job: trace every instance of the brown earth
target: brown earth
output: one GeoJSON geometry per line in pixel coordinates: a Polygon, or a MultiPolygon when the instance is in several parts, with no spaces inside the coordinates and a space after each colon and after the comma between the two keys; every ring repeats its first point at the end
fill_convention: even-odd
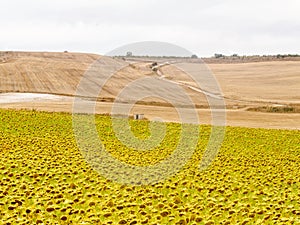
{"type": "MultiPolygon", "coordinates": [[[[227,112],[227,125],[236,126],[293,129],[300,129],[300,113],[281,113],[259,112],[260,107],[274,106],[279,107],[286,106],[299,108],[300,104],[300,61],[285,61],[272,61],[241,63],[209,63],[208,65],[219,84],[221,88],[226,102],[227,112]],[[248,108],[257,108],[258,110],[247,111],[248,108]]],[[[48,93],[74,97],[80,80],[92,63],[99,58],[107,66],[112,60],[93,54],[71,53],[38,53],[16,52],[1,52],[0,57],[0,92],[48,93]]],[[[109,78],[107,82],[99,75],[92,75],[92,80],[88,86],[84,86],[85,92],[78,92],[84,97],[97,97],[98,101],[96,109],[96,113],[110,113],[113,99],[131,82],[146,77],[153,78],[160,81],[157,73],[151,70],[149,62],[139,62],[128,65],[125,61],[117,59],[118,63],[122,69],[109,78]],[[100,89],[99,83],[105,83],[99,96],[92,95],[100,89]]],[[[187,75],[172,65],[168,65],[159,69],[165,78],[180,83],[185,92],[191,97],[198,108],[197,110],[201,123],[211,123],[211,118],[206,96],[189,88],[184,84],[195,86],[195,82],[187,75]]],[[[167,102],[162,99],[150,97],[144,99],[132,109],[131,113],[143,113],[148,118],[162,117],[166,121],[180,121],[175,109],[167,106],[167,102]]],[[[72,102],[69,98],[62,101],[45,101],[41,100],[33,102],[0,103],[0,108],[23,108],[50,111],[63,111],[72,112],[72,102]]],[[[159,92],[164,89],[163,81],[160,88],[158,83],[148,83],[145,88],[159,92]]],[[[129,92],[133,95],[139,95],[140,89],[135,89],[129,92]]],[[[175,100],[180,104],[184,104],[185,99],[179,97],[175,100]]],[[[120,99],[124,102],[130,102],[132,96],[120,99]]],[[[176,97],[173,90],[169,90],[171,99],[176,97]]]]}

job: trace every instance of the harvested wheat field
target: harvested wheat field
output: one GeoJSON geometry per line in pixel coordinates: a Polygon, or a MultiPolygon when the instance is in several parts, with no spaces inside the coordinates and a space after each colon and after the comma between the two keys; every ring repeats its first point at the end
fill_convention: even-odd
{"type": "MultiPolygon", "coordinates": [[[[227,125],[236,126],[294,129],[300,129],[300,116],[299,112],[300,100],[300,78],[299,74],[300,68],[300,61],[269,61],[242,63],[228,63],[206,60],[208,67],[212,72],[219,84],[226,103],[227,110],[227,125]]],[[[22,108],[49,111],[55,111],[72,112],[72,98],[67,98],[81,93],[76,89],[82,77],[95,61],[100,59],[103,65],[111,63],[112,59],[93,54],[73,53],[56,53],[0,52],[0,92],[2,92],[0,104],[0,108],[22,108]],[[33,93],[56,94],[53,99],[36,98],[32,101],[25,100],[20,97],[20,101],[4,100],[8,93],[33,93]],[[57,95],[62,96],[57,99],[57,95]]],[[[158,73],[151,69],[151,61],[125,61],[119,58],[115,60],[121,69],[107,80],[99,74],[92,77],[88,87],[86,87],[82,97],[97,98],[96,113],[111,113],[111,108],[116,97],[127,85],[134,81],[145,77],[155,79],[155,83],[149,82],[142,90],[155,90],[158,94],[164,90],[163,85],[158,89],[162,76],[166,80],[178,83],[191,98],[196,106],[199,116],[200,123],[211,124],[211,116],[206,95],[187,86],[196,86],[194,81],[185,73],[172,65],[161,66],[158,73]],[[99,83],[106,84],[101,87],[99,83]],[[99,96],[97,91],[101,89],[99,96]]],[[[180,121],[175,109],[165,100],[152,97],[143,99],[132,109],[131,113],[143,113],[148,120],[159,116],[165,121],[180,121]]],[[[186,99],[176,96],[176,92],[169,90],[170,98],[174,99],[180,105],[184,105],[186,99]]],[[[131,89],[131,94],[122,99],[123,104],[132,101],[131,97],[139,94],[140,90],[131,89]]],[[[108,67],[107,71],[101,71],[105,73],[110,72],[108,67]]]]}

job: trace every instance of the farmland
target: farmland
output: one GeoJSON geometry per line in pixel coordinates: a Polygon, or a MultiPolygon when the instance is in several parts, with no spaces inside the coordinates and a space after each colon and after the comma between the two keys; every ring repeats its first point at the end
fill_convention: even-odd
{"type": "MultiPolygon", "coordinates": [[[[226,105],[226,127],[225,138],[217,155],[210,166],[204,170],[198,169],[210,140],[212,118],[206,95],[188,86],[195,87],[195,83],[188,74],[172,65],[166,65],[160,68],[160,74],[153,71],[147,61],[134,62],[121,59],[113,59],[118,63],[125,66],[110,76],[105,85],[101,86],[107,72],[104,66],[100,68],[101,74],[93,75],[88,85],[83,87],[86,95],[79,96],[82,101],[78,105],[81,123],[85,125],[86,109],[95,101],[95,120],[97,136],[107,152],[116,160],[136,168],[147,168],[158,164],[170,156],[175,156],[171,165],[178,165],[181,159],[175,154],[182,133],[180,116],[176,110],[181,108],[187,116],[190,109],[181,105],[177,109],[162,99],[149,97],[143,99],[131,109],[130,114],[145,113],[146,120],[129,120],[130,129],[138,140],[146,140],[151,137],[151,128],[163,123],[154,122],[154,118],[161,118],[167,130],[160,143],[147,151],[124,144],[116,132],[128,133],[123,128],[115,129],[110,115],[116,97],[128,84],[139,79],[153,78],[143,89],[131,88],[131,92],[118,106],[126,106],[132,96],[138,96],[142,91],[153,90],[154,96],[164,91],[181,104],[187,101],[176,92],[163,84],[162,79],[181,84],[182,89],[189,95],[195,104],[195,111],[199,117],[199,125],[192,125],[200,129],[199,134],[183,136],[185,140],[198,138],[195,150],[188,159],[186,164],[174,175],[153,183],[134,182],[137,174],[113,170],[114,165],[105,162],[103,166],[112,177],[107,176],[86,158],[96,158],[94,152],[85,151],[83,147],[93,146],[94,137],[89,135],[90,127],[82,132],[81,144],[78,140],[79,132],[74,127],[74,110],[73,99],[78,89],[78,84],[92,63],[101,58],[103,65],[108,65],[112,59],[93,54],[74,53],[20,52],[4,52],[0,58],[0,188],[0,224],[204,224],[300,224],[300,196],[299,192],[300,180],[299,106],[299,78],[300,60],[234,62],[208,60],[208,66],[220,85],[226,105]],[[101,91],[97,97],[89,94],[98,92],[100,87],[101,91]],[[122,176],[121,180],[113,180],[114,176],[122,176]]],[[[190,145],[185,150],[182,155],[190,155],[190,145]]]]}
{"type": "MultiPolygon", "coordinates": [[[[217,80],[223,93],[227,111],[227,124],[231,126],[238,126],[260,128],[299,129],[300,114],[299,89],[300,78],[299,74],[300,68],[300,62],[297,57],[281,60],[265,59],[261,57],[258,61],[252,60],[243,62],[239,61],[228,62],[220,59],[216,60],[206,59],[207,65],[217,80]],[[286,112],[280,107],[291,109],[286,112]]],[[[105,65],[108,59],[95,54],[74,53],[32,52],[0,52],[0,95],[12,93],[39,93],[54,94],[61,97],[71,97],[75,95],[78,83],[91,64],[100,58],[105,65]]],[[[98,98],[96,113],[110,113],[115,99],[122,89],[132,82],[147,77],[158,79],[157,75],[149,68],[150,62],[131,62],[128,66],[114,74],[102,88],[98,98]]],[[[62,101],[49,100],[39,101],[0,102],[0,108],[29,109],[48,111],[72,112],[72,100],[69,99],[62,101]]],[[[135,106],[135,113],[144,113],[145,117],[151,119],[164,116],[164,121],[175,122],[180,122],[175,110],[171,107],[164,107],[166,103],[160,100],[150,98],[135,106]]],[[[208,103],[205,95],[183,86],[183,90],[190,96],[197,107],[198,114],[203,124],[209,124],[211,120],[208,103]]],[[[163,67],[161,71],[168,80],[192,84],[191,77],[172,66],[163,67]]],[[[85,90],[99,90],[97,79],[101,79],[101,74],[93,79],[95,85],[91,85],[85,90]]],[[[149,88],[155,88],[156,86],[150,84],[149,88]]]]}
{"type": "MultiPolygon", "coordinates": [[[[67,113],[55,113],[19,110],[0,110],[0,188],[0,224],[71,224],[221,224],[300,224],[300,196],[299,192],[300,184],[300,159],[299,130],[276,130],[230,127],[226,127],[226,136],[218,155],[211,165],[205,171],[199,171],[198,166],[208,141],[210,133],[210,125],[201,125],[199,139],[196,150],[184,168],[174,176],[163,182],[147,186],[136,186],[119,184],[108,180],[95,171],[85,161],[76,143],[72,127],[72,115],[67,113]]],[[[181,127],[175,123],[167,123],[167,134],[158,149],[154,149],[152,153],[146,154],[131,150],[119,143],[113,131],[110,117],[97,115],[96,120],[99,137],[112,155],[121,161],[134,165],[144,166],[154,164],[173,152],[181,127]]],[[[131,128],[137,137],[142,139],[149,134],[149,121],[130,121],[131,128]]]]}

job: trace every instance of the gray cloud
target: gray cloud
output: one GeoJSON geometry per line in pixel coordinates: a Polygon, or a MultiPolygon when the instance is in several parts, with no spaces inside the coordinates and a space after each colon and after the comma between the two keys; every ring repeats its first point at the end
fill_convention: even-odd
{"type": "Polygon", "coordinates": [[[62,51],[66,49],[70,51],[95,52],[102,54],[124,44],[141,41],[160,41],[173,43],[181,46],[201,56],[208,56],[218,52],[226,54],[259,54],[296,53],[300,52],[298,41],[300,37],[300,19],[299,15],[300,2],[296,0],[288,0],[284,1],[274,0],[258,1],[260,0],[246,1],[231,0],[223,1],[219,0],[203,1],[191,0],[181,1],[115,0],[108,1],[88,0],[52,0],[36,1],[30,0],[24,1],[13,0],[2,3],[0,10],[0,26],[1,30],[0,43],[0,48],[4,50],[11,50],[62,51]]]}

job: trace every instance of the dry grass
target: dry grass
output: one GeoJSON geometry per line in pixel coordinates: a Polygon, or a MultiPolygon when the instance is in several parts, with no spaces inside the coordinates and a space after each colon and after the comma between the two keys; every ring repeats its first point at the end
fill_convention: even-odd
{"type": "Polygon", "coordinates": [[[300,107],[294,106],[290,106],[286,105],[288,106],[266,106],[253,108],[249,108],[248,111],[264,112],[275,113],[300,113],[300,107]]]}

